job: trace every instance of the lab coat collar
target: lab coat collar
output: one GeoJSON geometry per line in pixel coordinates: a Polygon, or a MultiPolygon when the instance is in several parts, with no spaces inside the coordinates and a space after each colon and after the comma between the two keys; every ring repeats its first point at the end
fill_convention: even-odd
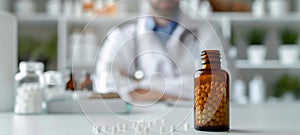
{"type": "MultiPolygon", "coordinates": [[[[171,38],[168,41],[166,47],[171,46],[178,43],[175,42],[180,42],[180,37],[186,30],[187,29],[194,29],[196,28],[195,25],[188,25],[193,21],[185,15],[182,11],[177,11],[179,12],[178,19],[178,24],[173,33],[171,38]]],[[[149,17],[152,15],[147,15],[139,18],[137,24],[137,35],[143,34],[151,32],[151,30],[147,29],[146,25],[147,19],[147,17],[149,17]]],[[[159,43],[158,41],[157,43],[159,43]]]]}
{"type": "MultiPolygon", "coordinates": [[[[176,18],[170,18],[170,19],[179,23],[179,25],[183,25],[185,28],[189,28],[189,24],[191,21],[191,19],[186,16],[181,10],[178,10],[176,14],[178,14],[174,17],[176,18]]],[[[143,33],[148,31],[150,31],[145,28],[146,26],[147,18],[150,17],[154,16],[156,15],[147,14],[142,16],[138,19],[138,26],[140,33],[137,34],[143,33]],[[141,29],[142,28],[144,29],[141,29]]]]}

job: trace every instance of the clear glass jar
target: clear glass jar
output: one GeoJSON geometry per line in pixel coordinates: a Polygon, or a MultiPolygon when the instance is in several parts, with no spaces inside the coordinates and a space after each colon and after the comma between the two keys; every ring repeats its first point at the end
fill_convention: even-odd
{"type": "Polygon", "coordinates": [[[44,83],[43,74],[44,67],[43,63],[37,62],[22,62],[19,64],[19,68],[20,72],[15,75],[16,87],[17,88],[16,93],[15,105],[14,112],[18,114],[33,114],[42,113],[45,111],[46,107],[44,91],[45,87],[44,83]]]}

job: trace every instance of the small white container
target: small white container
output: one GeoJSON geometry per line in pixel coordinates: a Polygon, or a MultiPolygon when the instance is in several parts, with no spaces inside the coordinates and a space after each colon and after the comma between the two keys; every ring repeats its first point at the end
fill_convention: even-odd
{"type": "Polygon", "coordinates": [[[91,30],[89,30],[84,34],[83,39],[83,43],[84,47],[82,51],[82,52],[84,55],[84,64],[86,64],[88,66],[92,66],[94,63],[96,55],[97,49],[97,39],[96,34],[91,30]]]}
{"type": "Polygon", "coordinates": [[[289,1],[285,0],[269,0],[268,5],[270,15],[274,17],[279,17],[285,15],[289,12],[290,8],[289,1]]]}
{"type": "Polygon", "coordinates": [[[236,59],[237,55],[237,47],[235,46],[230,46],[230,47],[228,51],[228,56],[233,59],[236,59]]]}
{"type": "Polygon", "coordinates": [[[82,44],[83,44],[82,40],[82,36],[81,31],[80,29],[74,29],[74,30],[70,38],[70,44],[69,49],[70,53],[69,58],[72,65],[72,66],[75,65],[82,65],[82,62],[84,57],[82,53],[83,48],[84,49],[82,44]]]}
{"type": "Polygon", "coordinates": [[[251,103],[263,103],[265,101],[266,95],[266,90],[264,81],[262,76],[260,75],[255,75],[253,79],[250,81],[249,86],[249,99],[251,103]]]}
{"type": "Polygon", "coordinates": [[[295,64],[297,61],[298,63],[299,55],[299,46],[297,45],[282,45],[278,47],[278,53],[279,59],[282,64],[288,65],[295,64]]]}
{"type": "Polygon", "coordinates": [[[15,12],[19,15],[30,15],[34,14],[34,13],[36,9],[35,3],[31,0],[18,0],[15,5],[15,12]]]}
{"type": "Polygon", "coordinates": [[[82,11],[83,13],[82,6],[82,1],[78,0],[75,0],[73,6],[73,16],[77,18],[82,17],[82,11]]]}
{"type": "Polygon", "coordinates": [[[265,0],[255,0],[252,5],[252,15],[255,17],[263,17],[265,14],[265,0]]]}
{"type": "Polygon", "coordinates": [[[233,87],[233,100],[238,103],[241,104],[246,104],[248,101],[246,93],[247,93],[246,87],[246,83],[242,80],[238,79],[239,80],[235,80],[233,87]]]}
{"type": "Polygon", "coordinates": [[[250,45],[247,49],[247,56],[250,64],[257,65],[263,64],[264,63],[267,52],[267,50],[265,46],[263,45],[250,45]]]}
{"type": "Polygon", "coordinates": [[[64,3],[63,8],[63,12],[66,17],[68,17],[72,16],[73,12],[73,0],[65,0],[64,3]]]}
{"type": "Polygon", "coordinates": [[[56,16],[60,15],[61,11],[61,4],[60,0],[49,0],[47,3],[46,8],[47,14],[51,16],[56,16]]]}

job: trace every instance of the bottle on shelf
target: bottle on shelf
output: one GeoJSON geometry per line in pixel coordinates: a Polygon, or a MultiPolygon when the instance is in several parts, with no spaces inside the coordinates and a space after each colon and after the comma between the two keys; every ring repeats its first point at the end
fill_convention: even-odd
{"type": "Polygon", "coordinates": [[[247,95],[246,84],[242,79],[239,79],[235,80],[235,81],[233,85],[233,93],[232,91],[233,99],[232,97],[233,101],[234,101],[240,104],[246,104],[248,102],[247,95]]]}
{"type": "Polygon", "coordinates": [[[117,11],[117,7],[113,0],[106,0],[105,4],[106,8],[106,11],[108,15],[116,15],[117,11]]]}
{"type": "Polygon", "coordinates": [[[97,37],[95,33],[92,28],[87,28],[83,36],[83,40],[82,47],[81,51],[83,55],[82,58],[83,59],[82,64],[83,64],[88,67],[93,66],[94,61],[96,56],[97,46],[97,37]]]}
{"type": "Polygon", "coordinates": [[[46,6],[46,11],[48,15],[52,16],[56,16],[60,15],[61,11],[61,1],[59,0],[48,0],[46,6]]]}
{"type": "Polygon", "coordinates": [[[79,28],[74,28],[72,33],[70,37],[69,54],[69,64],[77,66],[75,65],[79,65],[83,64],[81,63],[84,59],[82,58],[85,56],[81,53],[80,52],[84,49],[82,43],[83,43],[81,39],[81,29],[79,28]]]}
{"type": "Polygon", "coordinates": [[[69,75],[69,79],[66,84],[66,90],[72,91],[76,90],[77,86],[76,88],[77,85],[77,82],[75,81],[73,77],[73,73],[71,72],[69,75]]]}
{"type": "Polygon", "coordinates": [[[106,14],[105,11],[103,0],[96,0],[95,3],[94,10],[95,14],[99,15],[103,15],[106,14]]]}
{"type": "Polygon", "coordinates": [[[82,1],[80,0],[75,0],[73,6],[73,16],[77,18],[83,17],[82,16],[83,9],[82,5],[82,1]]]}
{"type": "Polygon", "coordinates": [[[64,87],[63,78],[61,72],[57,71],[48,71],[46,72],[45,72],[43,76],[44,76],[45,86],[45,88],[46,92],[51,93],[60,93],[64,91],[63,85],[64,87]]]}
{"type": "Polygon", "coordinates": [[[93,89],[93,82],[91,78],[91,74],[88,72],[86,72],[85,75],[85,79],[81,82],[80,86],[80,90],[85,90],[92,91],[93,89]]]}
{"type": "Polygon", "coordinates": [[[64,3],[63,8],[63,12],[66,17],[68,17],[72,16],[73,12],[73,0],[65,0],[64,3]]]}
{"type": "Polygon", "coordinates": [[[265,83],[263,79],[262,75],[255,75],[253,79],[250,81],[249,86],[249,99],[251,103],[263,103],[265,100],[266,92],[265,87],[265,83]]]}
{"type": "Polygon", "coordinates": [[[275,17],[283,17],[283,16],[288,14],[290,11],[290,7],[291,9],[290,4],[291,4],[290,1],[284,0],[268,0],[268,8],[270,16],[275,17]]]}
{"type": "Polygon", "coordinates": [[[252,15],[255,17],[263,17],[265,14],[265,0],[255,0],[252,5],[252,15]]]}
{"type": "Polygon", "coordinates": [[[83,11],[83,15],[87,17],[92,17],[93,15],[94,5],[94,1],[92,0],[83,0],[82,7],[83,11]]]}
{"type": "Polygon", "coordinates": [[[36,7],[35,3],[31,0],[18,0],[17,2],[16,0],[15,6],[15,10],[18,15],[31,15],[35,12],[36,8],[36,7]]]}

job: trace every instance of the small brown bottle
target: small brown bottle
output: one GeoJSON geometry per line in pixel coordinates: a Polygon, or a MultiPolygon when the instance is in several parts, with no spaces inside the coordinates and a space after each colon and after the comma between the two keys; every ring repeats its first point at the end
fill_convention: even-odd
{"type": "Polygon", "coordinates": [[[71,72],[69,75],[69,79],[66,84],[66,90],[74,91],[76,88],[77,84],[75,80],[73,80],[73,75],[71,72]]]}
{"type": "Polygon", "coordinates": [[[196,71],[195,75],[194,84],[194,127],[196,130],[207,131],[228,131],[230,127],[229,126],[229,76],[226,71],[221,69],[220,54],[219,50],[204,50],[201,55],[202,59],[202,68],[196,71]]]}
{"type": "Polygon", "coordinates": [[[90,73],[86,73],[84,81],[81,83],[81,88],[80,86],[81,90],[87,90],[92,91],[93,89],[93,82],[90,77],[90,73]]]}

